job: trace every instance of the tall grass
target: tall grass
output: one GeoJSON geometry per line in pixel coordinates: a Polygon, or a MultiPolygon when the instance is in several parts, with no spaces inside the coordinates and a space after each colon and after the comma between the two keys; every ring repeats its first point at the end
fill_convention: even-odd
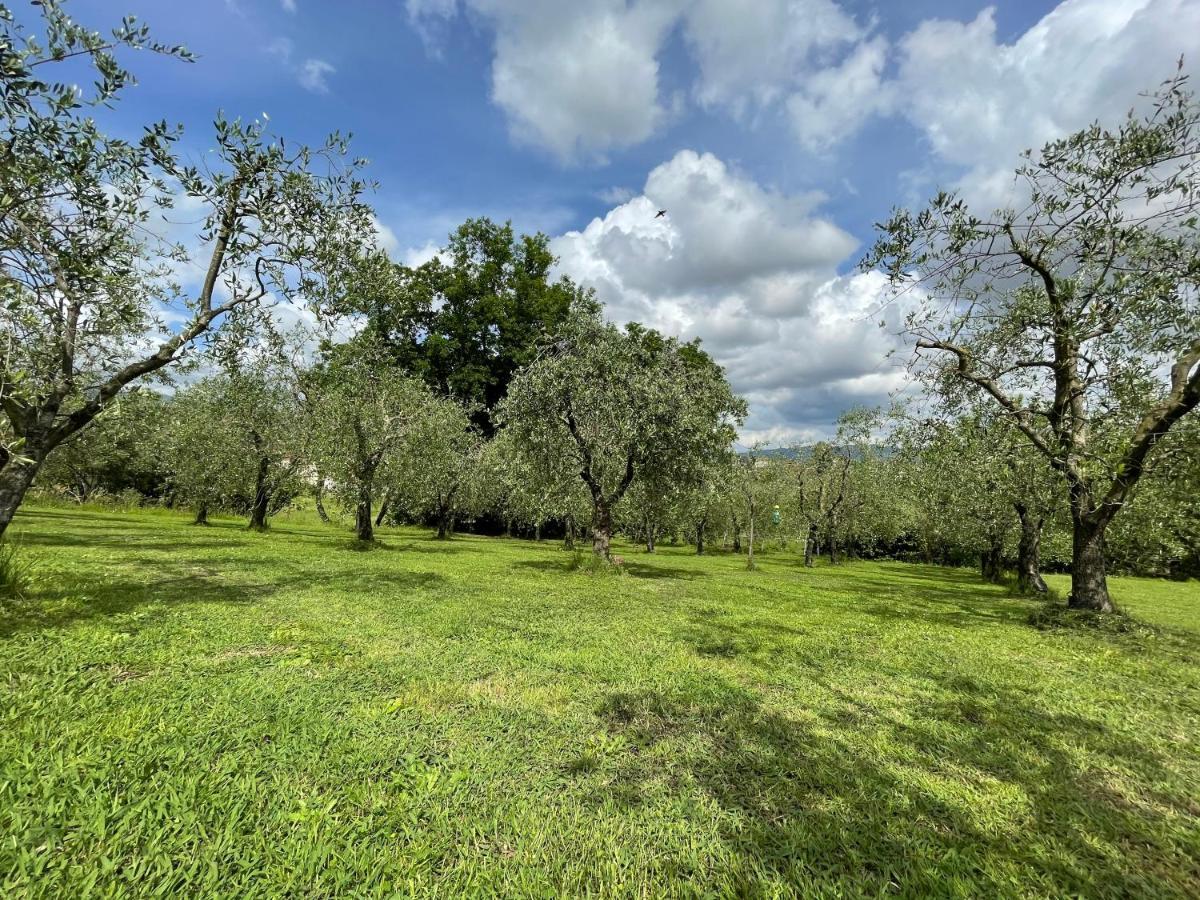
{"type": "Polygon", "coordinates": [[[22,598],[28,589],[32,567],[32,561],[22,554],[17,544],[9,538],[0,538],[0,598],[22,598]]]}

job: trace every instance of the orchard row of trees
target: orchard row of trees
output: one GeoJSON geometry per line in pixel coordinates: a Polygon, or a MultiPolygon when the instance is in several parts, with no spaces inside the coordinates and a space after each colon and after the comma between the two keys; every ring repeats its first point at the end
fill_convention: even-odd
{"type": "Polygon", "coordinates": [[[1040,590],[1039,555],[1070,533],[1071,604],[1108,611],[1108,559],[1146,571],[1179,570],[1195,564],[1196,408],[1200,403],[1200,110],[1181,71],[1154,94],[1150,112],[1110,130],[1097,124],[1028,156],[1015,185],[1023,206],[980,218],[949,193],[921,212],[896,211],[863,266],[882,270],[909,313],[905,329],[917,351],[910,370],[925,394],[906,411],[855,412],[844,419],[836,442],[785,454],[730,449],[747,410],[704,350],[638,326],[607,325],[595,300],[567,278],[553,279],[549,240],[482,219],[465,222],[438,257],[419,267],[400,266],[381,251],[361,166],[340,134],[316,148],[288,144],[255,122],[216,120],[211,151],[189,162],[179,129],[153,122],[135,142],[105,134],[94,117],[133,81],[120,56],[136,49],[191,62],[188,51],[159,43],[131,19],[105,36],[74,23],[59,0],[42,0],[23,19],[0,7],[0,537],[35,481],[85,495],[114,480],[197,508],[238,507],[256,529],[301,490],[350,512],[364,542],[381,516],[428,519],[447,535],[455,518],[489,515],[521,526],[588,533],[596,559],[607,560],[618,528],[652,548],[663,536],[754,552],[767,540],[792,541],[809,563],[817,552],[910,553],[951,561],[976,558],[989,579],[1013,561],[1024,588],[1040,590]],[[312,326],[303,340],[280,328],[280,310],[299,311],[312,326]],[[196,226],[166,225],[179,207],[196,226]],[[174,393],[155,396],[152,382],[171,380],[174,393]]]}
{"type": "MultiPolygon", "coordinates": [[[[660,542],[691,545],[696,553],[741,552],[752,567],[755,552],[782,549],[808,567],[821,555],[835,563],[845,556],[901,558],[949,565],[977,565],[987,581],[1014,578],[1021,592],[1044,592],[1043,569],[1070,571],[1072,548],[1069,497],[1005,418],[979,406],[970,415],[933,417],[899,406],[889,411],[855,410],[842,417],[835,440],[806,446],[733,452],[721,433],[707,432],[710,446],[667,463],[637,460],[635,441],[623,453],[610,437],[603,437],[590,464],[600,499],[583,475],[569,424],[543,411],[558,395],[538,390],[535,409],[487,440],[472,420],[472,409],[397,371],[366,366],[297,368],[276,363],[211,377],[172,394],[137,391],[51,455],[39,479],[44,490],[84,503],[114,494],[192,509],[201,524],[216,509],[244,514],[249,527],[265,528],[272,514],[295,502],[314,504],[322,519],[339,518],[367,542],[381,521],[425,523],[447,538],[457,525],[538,538],[554,536],[572,549],[588,534],[603,556],[614,531],[651,553],[660,542]],[[630,448],[635,452],[634,476],[621,492],[630,448]]],[[[1165,440],[1159,461],[1115,525],[1109,541],[1111,566],[1118,571],[1176,577],[1200,574],[1200,420],[1190,420],[1165,440]]],[[[534,380],[517,379],[508,416],[534,380]]],[[[628,396],[618,385],[606,385],[602,396],[628,396]]],[[[583,421],[595,428],[598,410],[590,410],[583,421]]]]}

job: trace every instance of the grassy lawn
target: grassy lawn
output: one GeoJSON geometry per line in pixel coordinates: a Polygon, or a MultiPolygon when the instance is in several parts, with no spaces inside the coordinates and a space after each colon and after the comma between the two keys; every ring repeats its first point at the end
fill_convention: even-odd
{"type": "Polygon", "coordinates": [[[794,553],[767,555],[753,574],[734,556],[698,557],[668,546],[652,557],[627,548],[628,575],[602,578],[564,572],[569,557],[554,544],[464,537],[437,543],[424,531],[383,529],[384,550],[356,553],[343,533],[297,517],[256,535],[231,520],[196,529],[180,514],[29,510],[17,517],[22,548],[39,559],[34,594],[0,611],[0,897],[437,895],[570,896],[1200,896],[1200,586],[1114,578],[1114,599],[1154,628],[1119,634],[1081,629],[1036,630],[1026,622],[1033,605],[964,572],[901,564],[853,563],[804,571],[794,553]]]}

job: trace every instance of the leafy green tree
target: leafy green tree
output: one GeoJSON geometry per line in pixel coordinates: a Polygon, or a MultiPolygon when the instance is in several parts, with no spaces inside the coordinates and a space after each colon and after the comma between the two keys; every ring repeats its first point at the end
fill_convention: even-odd
{"type": "Polygon", "coordinates": [[[161,445],[170,403],[155,391],[131,390],[97,416],[90,424],[67,439],[47,459],[39,475],[39,487],[61,492],[77,502],[86,503],[99,497],[134,490],[146,497],[162,498],[168,490],[170,472],[161,445]]]}
{"type": "Polygon", "coordinates": [[[1044,590],[1038,568],[1037,554],[1045,511],[1022,476],[1026,474],[1017,456],[1023,448],[1013,446],[1006,422],[977,409],[972,414],[941,419],[928,416],[908,419],[892,434],[904,463],[908,463],[916,505],[924,510],[925,516],[940,526],[938,540],[962,553],[979,559],[982,578],[994,582],[1002,581],[1011,533],[1022,511],[1030,532],[1021,531],[1023,557],[1018,567],[1032,583],[1028,587],[1044,590]]]}
{"type": "Polygon", "coordinates": [[[800,515],[806,524],[804,539],[804,565],[811,568],[822,541],[827,545],[831,563],[837,563],[838,518],[851,494],[851,474],[853,459],[850,449],[822,441],[813,446],[807,457],[800,456],[794,465],[796,493],[800,515]]]}
{"type": "Polygon", "coordinates": [[[655,553],[659,538],[674,527],[684,489],[668,482],[656,482],[635,479],[616,519],[617,528],[642,544],[648,553],[655,553]]]}
{"type": "Polygon", "coordinates": [[[237,452],[242,446],[233,424],[225,414],[227,394],[225,382],[218,378],[209,378],[176,393],[169,404],[161,441],[165,461],[171,473],[171,487],[176,499],[192,505],[196,509],[195,525],[207,525],[211,511],[228,505],[239,489],[239,470],[242,460],[237,452]]]}
{"type": "Polygon", "coordinates": [[[354,510],[356,539],[367,544],[374,541],[373,502],[390,485],[402,482],[410,473],[402,463],[414,457],[410,444],[421,431],[422,422],[434,409],[437,399],[422,382],[383,363],[359,343],[341,347],[335,357],[308,374],[304,388],[312,398],[314,430],[310,441],[316,466],[329,481],[333,492],[347,508],[354,510]]]}
{"type": "Polygon", "coordinates": [[[1200,577],[1200,430],[1200,418],[1193,416],[1186,419],[1164,439],[1157,451],[1159,458],[1156,468],[1144,478],[1127,510],[1113,524],[1112,546],[1115,565],[1123,571],[1172,577],[1200,577]]]}
{"type": "Polygon", "coordinates": [[[725,477],[732,464],[731,455],[720,456],[702,469],[694,483],[682,490],[677,509],[677,513],[683,531],[689,535],[698,556],[705,553],[706,542],[718,533],[722,520],[726,517],[730,500],[729,489],[729,479],[725,477]]]}
{"type": "Polygon", "coordinates": [[[480,496],[478,481],[483,440],[471,423],[469,410],[457,401],[449,398],[437,398],[429,407],[418,429],[407,444],[408,450],[403,468],[405,476],[397,486],[395,496],[411,514],[417,517],[432,517],[436,523],[438,539],[449,539],[457,517],[478,507],[480,496]]]}
{"type": "MultiPolygon", "coordinates": [[[[777,479],[778,467],[772,465],[772,457],[764,454],[762,446],[757,445],[734,457],[730,475],[730,481],[733,493],[742,508],[742,514],[739,518],[747,527],[747,568],[751,570],[755,568],[754,558],[756,534],[761,535],[768,521],[769,511],[777,494],[777,479]]],[[[735,532],[739,526],[735,519],[735,532]]]]}
{"type": "Polygon", "coordinates": [[[855,408],[840,416],[835,441],[819,441],[810,447],[793,447],[789,460],[779,459],[777,465],[788,470],[790,489],[781,491],[781,495],[792,501],[795,516],[801,525],[805,567],[813,567],[815,555],[823,544],[827,549],[832,563],[836,563],[840,537],[853,533],[853,525],[866,505],[871,481],[863,472],[872,468],[878,456],[872,432],[881,426],[878,410],[855,408]]]}
{"type": "Polygon", "coordinates": [[[133,76],[118,63],[114,50],[139,48],[187,59],[187,51],[153,42],[145,28],[127,20],[108,37],[73,23],[57,0],[41,0],[36,27],[26,27],[6,8],[0,9],[0,65],[4,74],[0,97],[0,397],[8,440],[0,456],[0,535],[4,531],[49,453],[111,405],[126,387],[176,364],[198,338],[221,331],[236,310],[249,322],[275,299],[306,296],[316,280],[335,277],[347,244],[360,245],[371,232],[369,212],[358,200],[363,187],[355,163],[344,162],[345,141],[336,135],[320,149],[291,148],[265,133],[261,124],[216,120],[216,146],[203,167],[182,164],[172,148],[177,134],[162,123],[151,125],[136,143],[101,133],[90,110],[114,102],[133,76]],[[196,236],[205,247],[203,260],[154,236],[154,227],[179,195],[206,210],[196,236]],[[97,82],[88,95],[48,74],[68,61],[70,66],[90,65],[97,82]],[[184,293],[174,275],[183,263],[198,266],[205,274],[196,292],[184,293]],[[170,327],[158,309],[169,309],[184,320],[178,327],[170,327]]]}
{"type": "Polygon", "coordinates": [[[206,523],[209,510],[218,507],[235,507],[248,513],[250,530],[266,530],[270,516],[288,503],[300,490],[301,476],[307,465],[299,406],[287,372],[276,366],[260,364],[222,375],[210,377],[180,392],[170,404],[169,455],[177,489],[198,506],[197,524],[206,523]]]}
{"type": "Polygon", "coordinates": [[[549,443],[518,448],[515,431],[503,428],[484,446],[480,467],[481,505],[493,511],[504,522],[506,535],[511,536],[514,525],[531,528],[537,536],[545,524],[554,519],[564,523],[565,543],[572,548],[580,523],[586,521],[590,512],[590,503],[568,446],[549,443]]]}
{"type": "Polygon", "coordinates": [[[303,419],[295,388],[290,382],[288,371],[279,366],[261,363],[236,370],[223,379],[222,413],[231,429],[233,442],[226,452],[233,451],[234,470],[250,468],[249,476],[241,481],[249,487],[249,529],[264,530],[268,527],[268,518],[298,493],[300,473],[307,467],[302,429],[303,419]]]}
{"type": "Polygon", "coordinates": [[[591,527],[594,556],[609,560],[614,510],[637,477],[651,483],[695,484],[706,463],[728,448],[746,405],[733,394],[721,370],[695,343],[685,344],[632,324],[622,331],[587,309],[579,311],[545,347],[541,355],[512,381],[498,418],[512,434],[514,448],[538,470],[547,469],[547,453],[569,460],[592,498],[591,527]]]}
{"type": "MultiPolygon", "coordinates": [[[[468,220],[452,233],[439,256],[418,267],[392,266],[390,272],[376,272],[374,291],[351,293],[347,305],[366,316],[368,334],[389,352],[394,363],[424,379],[433,389],[474,407],[473,419],[487,437],[495,431],[491,412],[505,395],[513,374],[533,360],[540,338],[559,328],[574,307],[584,305],[599,309],[589,295],[563,276],[552,282],[550,274],[555,261],[545,234],[515,236],[511,226],[481,218],[468,220]]],[[[379,257],[372,264],[382,267],[388,265],[379,257]]]]}
{"type": "Polygon", "coordinates": [[[1073,530],[1071,606],[1111,612],[1106,576],[1105,541],[1107,530],[1155,459],[1154,449],[1168,432],[1200,403],[1200,176],[1200,110],[1181,73],[1160,87],[1148,116],[1131,115],[1114,131],[1096,124],[1047,145],[1017,171],[1027,199],[1019,210],[1004,209],[985,219],[973,215],[962,200],[943,192],[922,212],[895,211],[863,265],[882,266],[895,286],[918,301],[906,324],[918,348],[913,369],[941,394],[971,393],[993,402],[1066,485],[1073,530]],[[922,362],[931,351],[935,364],[922,362]]]}

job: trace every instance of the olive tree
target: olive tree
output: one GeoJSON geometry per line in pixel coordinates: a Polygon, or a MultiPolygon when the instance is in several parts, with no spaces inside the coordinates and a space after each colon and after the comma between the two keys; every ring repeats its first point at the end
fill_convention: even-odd
{"type": "Polygon", "coordinates": [[[68,497],[78,503],[86,503],[103,496],[133,490],[148,498],[163,498],[169,490],[169,469],[163,454],[164,426],[171,404],[158,392],[132,390],[105,410],[88,425],[63,442],[47,460],[39,476],[39,487],[68,497]]]}
{"type": "Polygon", "coordinates": [[[545,345],[538,358],[512,379],[507,397],[499,409],[499,419],[512,435],[514,448],[540,470],[559,465],[546,454],[567,459],[590,495],[593,554],[609,561],[614,509],[636,479],[684,485],[696,482],[706,462],[727,448],[746,408],[733,394],[720,368],[694,343],[686,344],[632,324],[623,329],[603,322],[591,311],[581,311],[545,345]]]}
{"type": "Polygon", "coordinates": [[[1043,529],[1056,511],[1060,489],[1028,445],[1020,440],[1007,419],[998,416],[989,408],[975,406],[956,414],[907,416],[897,412],[891,439],[899,455],[897,462],[906,469],[913,502],[944,545],[979,558],[982,578],[996,583],[1002,580],[1012,546],[1011,533],[1017,528],[1016,569],[1021,592],[1044,593],[1047,589],[1040,573],[1040,551],[1043,529]]]}
{"type": "Polygon", "coordinates": [[[203,380],[177,393],[169,404],[161,438],[164,460],[170,472],[171,488],[175,498],[195,507],[195,525],[207,525],[209,513],[214,509],[227,505],[239,488],[238,460],[230,451],[240,447],[236,430],[225,413],[226,387],[219,378],[203,380]]]}
{"type": "Polygon", "coordinates": [[[1200,481],[1200,416],[1190,416],[1165,438],[1157,451],[1159,458],[1154,470],[1147,475],[1127,510],[1114,522],[1113,549],[1114,563],[1124,571],[1173,577],[1200,577],[1200,481]]]}
{"type": "Polygon", "coordinates": [[[140,140],[131,142],[104,134],[90,115],[94,107],[112,104],[133,78],[114,55],[120,49],[146,49],[189,59],[186,51],[153,43],[145,29],[128,20],[107,37],[73,22],[57,0],[41,0],[37,22],[28,27],[0,7],[0,66],[4,67],[0,106],[0,397],[7,441],[0,455],[0,535],[5,530],[49,453],[95,418],[129,386],[177,363],[198,340],[221,330],[237,310],[248,323],[275,301],[306,296],[315,282],[335,276],[344,245],[368,241],[373,230],[355,163],[344,160],[345,140],[335,135],[321,148],[291,147],[265,132],[262,123],[215,121],[215,145],[202,166],[185,163],[173,149],[178,134],[162,123],[149,126],[140,140]],[[202,212],[189,249],[158,237],[169,209],[180,199],[202,212]],[[90,94],[52,79],[51,71],[70,59],[70,66],[90,64],[97,80],[90,94]]]}
{"type": "MultiPolygon", "coordinates": [[[[754,556],[756,536],[767,523],[767,512],[778,495],[779,467],[773,464],[773,457],[764,453],[764,447],[756,445],[745,452],[734,456],[728,474],[731,492],[736,505],[740,505],[742,514],[734,523],[735,532],[739,527],[739,520],[747,525],[747,569],[751,570],[755,568],[754,556]]],[[[735,537],[735,547],[740,543],[735,537]]]]}
{"type": "Polygon", "coordinates": [[[384,364],[360,347],[341,347],[333,360],[307,374],[305,392],[311,394],[313,430],[310,446],[317,467],[346,507],[354,510],[356,538],[366,544],[374,541],[372,503],[388,485],[398,483],[408,475],[402,462],[413,456],[408,445],[420,431],[422,423],[434,407],[436,399],[422,382],[384,364]]]}
{"type": "Polygon", "coordinates": [[[568,447],[549,443],[533,448],[518,449],[513,430],[501,429],[493,439],[487,442],[481,455],[478,480],[481,504],[498,515],[504,523],[506,536],[511,536],[514,524],[531,527],[539,536],[543,525],[552,520],[561,520],[564,525],[566,547],[573,548],[579,525],[587,519],[591,505],[568,447]]]}
{"type": "Polygon", "coordinates": [[[307,466],[300,411],[286,372],[274,366],[257,365],[205,379],[179,392],[171,402],[166,438],[167,455],[178,492],[198,506],[197,523],[206,523],[209,509],[219,506],[233,506],[248,513],[248,529],[266,531],[269,518],[299,492],[301,475],[307,466]]]}
{"type": "Polygon", "coordinates": [[[477,481],[483,441],[471,422],[471,410],[452,398],[436,398],[429,403],[424,417],[408,441],[401,479],[394,489],[396,497],[410,513],[420,517],[431,516],[436,523],[438,539],[449,539],[458,515],[476,508],[479,493],[477,481]]]}
{"type": "Polygon", "coordinates": [[[732,464],[730,456],[722,456],[705,466],[693,484],[682,491],[677,510],[680,522],[694,544],[697,556],[705,553],[706,539],[715,532],[728,508],[730,500],[730,479],[724,476],[732,464]]]}
{"type": "Polygon", "coordinates": [[[922,212],[896,211],[886,223],[865,267],[882,266],[893,286],[917,298],[917,309],[907,318],[907,330],[915,339],[914,369],[941,393],[970,392],[993,402],[1066,485],[1073,530],[1071,607],[1112,611],[1106,580],[1105,535],[1155,457],[1155,447],[1175,424],[1200,403],[1200,110],[1181,72],[1159,88],[1146,115],[1131,114],[1115,130],[1096,124],[1046,146],[1017,170],[1023,206],[980,218],[956,195],[941,193],[922,212]]]}

